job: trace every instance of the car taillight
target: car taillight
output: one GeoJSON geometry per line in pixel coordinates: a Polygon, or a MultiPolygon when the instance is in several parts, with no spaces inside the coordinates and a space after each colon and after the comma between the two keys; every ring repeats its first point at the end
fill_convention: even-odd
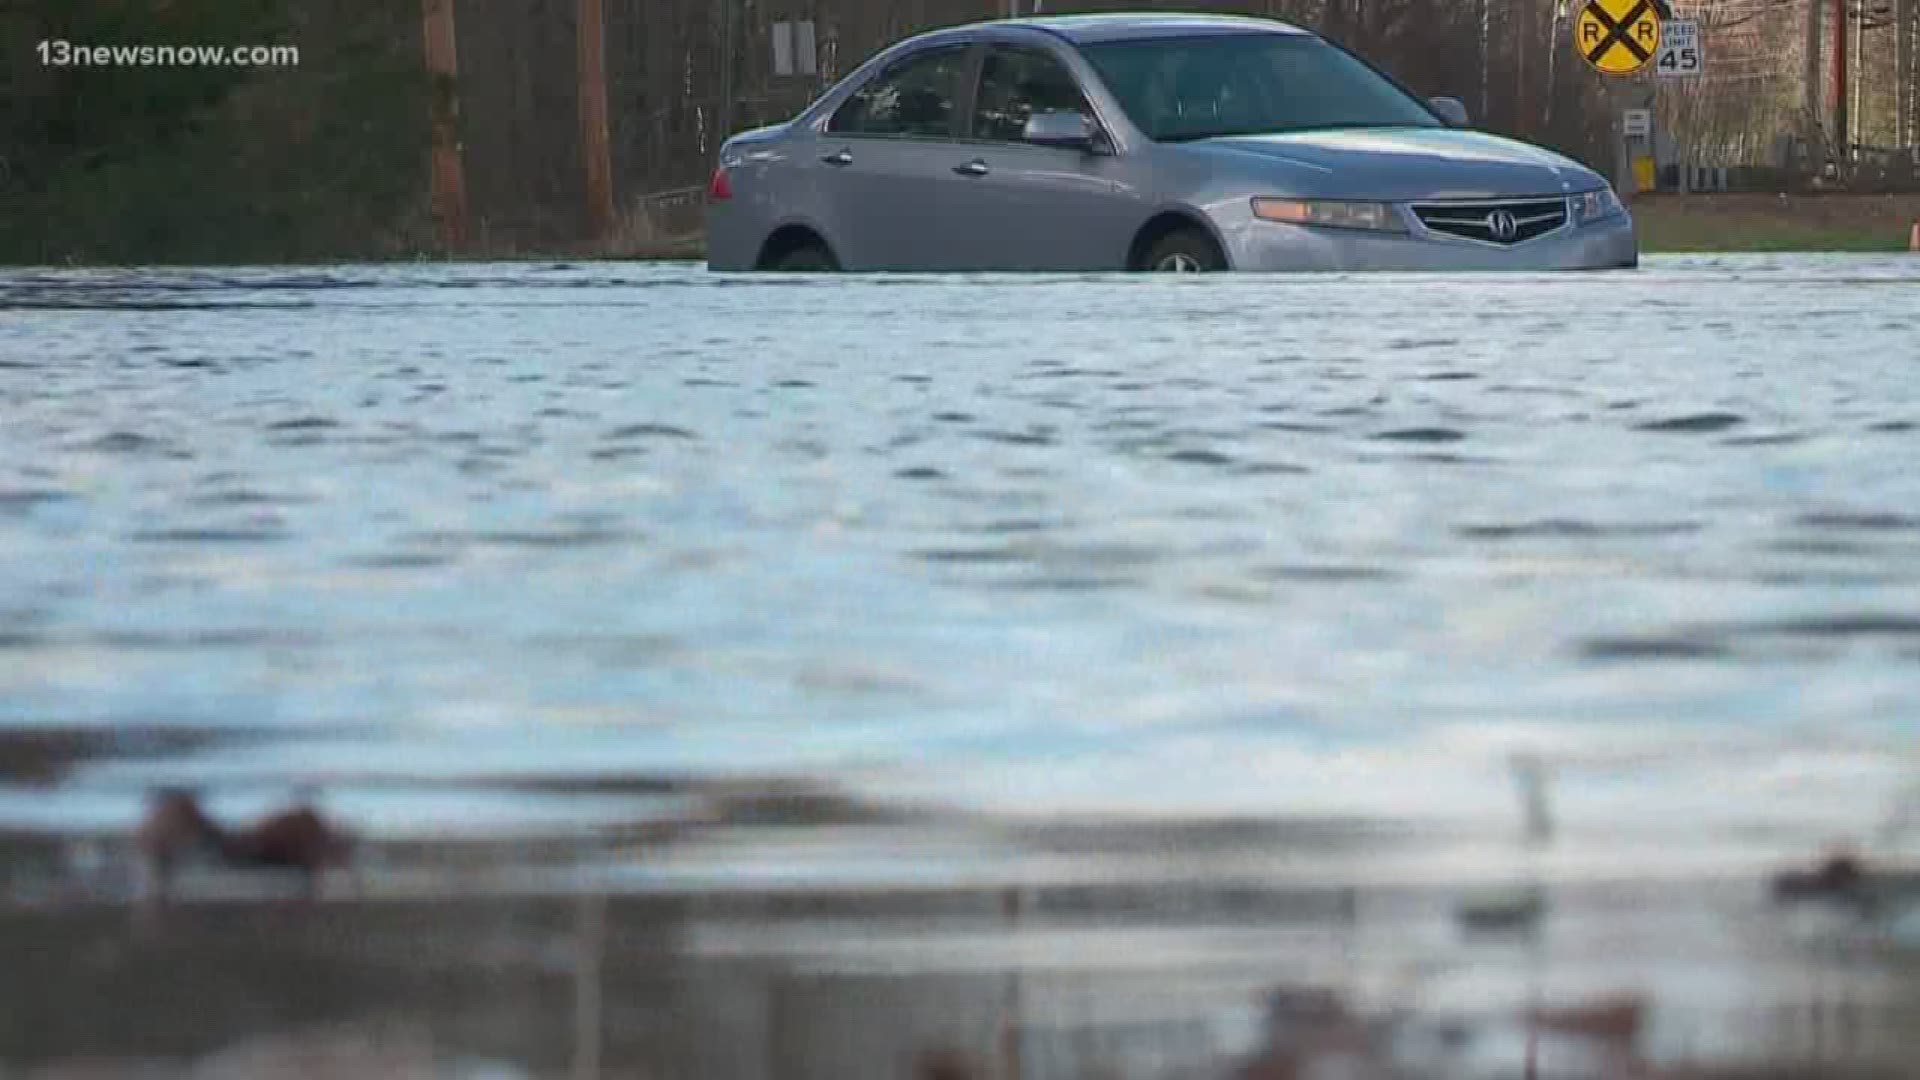
{"type": "Polygon", "coordinates": [[[733,194],[730,179],[725,165],[716,168],[711,181],[708,194],[711,201],[725,201],[731,199],[733,194]]]}

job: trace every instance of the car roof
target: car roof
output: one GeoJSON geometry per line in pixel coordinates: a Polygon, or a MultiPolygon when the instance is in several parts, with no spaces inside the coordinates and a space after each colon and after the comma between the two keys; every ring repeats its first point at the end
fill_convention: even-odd
{"type": "Polygon", "coordinates": [[[1153,13],[1149,12],[1048,16],[1040,16],[982,24],[1032,27],[1062,37],[1076,45],[1124,40],[1254,33],[1309,35],[1310,31],[1287,23],[1262,18],[1185,13],[1153,13]]]}

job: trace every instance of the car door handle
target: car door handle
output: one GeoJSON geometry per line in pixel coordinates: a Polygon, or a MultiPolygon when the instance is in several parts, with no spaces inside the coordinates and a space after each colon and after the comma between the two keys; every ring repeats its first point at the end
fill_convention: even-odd
{"type": "Polygon", "coordinates": [[[854,159],[850,151],[846,149],[842,149],[836,153],[824,156],[820,159],[823,163],[838,167],[844,167],[852,164],[854,159]]]}
{"type": "Polygon", "coordinates": [[[991,171],[990,167],[982,159],[976,159],[964,164],[954,167],[953,171],[958,174],[978,177],[988,175],[991,171]]]}

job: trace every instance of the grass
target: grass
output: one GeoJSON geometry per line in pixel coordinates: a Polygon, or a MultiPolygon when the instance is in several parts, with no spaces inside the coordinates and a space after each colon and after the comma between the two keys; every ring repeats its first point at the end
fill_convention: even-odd
{"type": "Polygon", "coordinates": [[[1912,224],[1920,219],[1920,194],[1884,195],[1819,194],[1815,195],[1751,194],[1664,195],[1639,196],[1631,203],[1644,253],[1813,252],[1907,252],[1912,224]]]}
{"type": "MultiPolygon", "coordinates": [[[[1736,194],[1643,195],[1631,204],[1643,253],[1887,253],[1908,251],[1911,228],[1920,218],[1920,193],[1896,195],[1839,195],[1736,194]]],[[[622,235],[598,252],[566,251],[544,252],[516,250],[499,253],[511,258],[572,257],[648,260],[704,258],[704,245],[698,237],[662,242],[622,229],[622,235]]]]}

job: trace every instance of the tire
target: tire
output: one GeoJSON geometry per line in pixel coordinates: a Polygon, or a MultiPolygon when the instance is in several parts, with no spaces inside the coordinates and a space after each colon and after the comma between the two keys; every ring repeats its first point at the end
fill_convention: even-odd
{"type": "Polygon", "coordinates": [[[829,250],[817,242],[807,242],[784,253],[772,261],[768,269],[778,272],[834,272],[841,269],[829,250]]]}
{"type": "Polygon", "coordinates": [[[1148,251],[1142,269],[1152,272],[1181,273],[1218,272],[1226,269],[1225,259],[1210,236],[1198,228],[1186,227],[1177,229],[1160,238],[1148,251]]]}

